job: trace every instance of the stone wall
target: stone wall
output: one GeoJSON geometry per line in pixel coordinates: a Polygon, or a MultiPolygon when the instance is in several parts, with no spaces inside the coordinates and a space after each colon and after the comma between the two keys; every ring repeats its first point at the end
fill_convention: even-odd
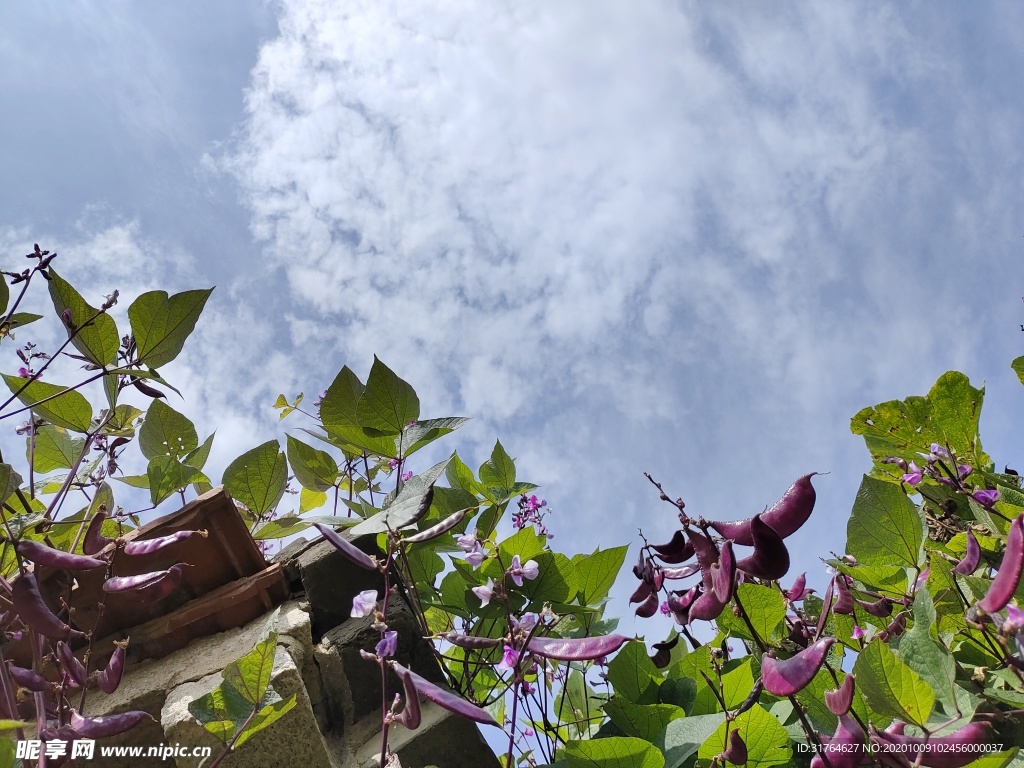
{"type": "MultiPolygon", "coordinates": [[[[348,618],[353,596],[364,589],[382,589],[380,576],[354,566],[323,539],[312,543],[302,540],[286,548],[276,559],[283,563],[292,585],[292,598],[280,607],[277,649],[271,685],[284,698],[297,694],[297,705],[277,722],[248,741],[222,763],[225,768],[341,768],[371,768],[379,765],[381,696],[379,667],[361,658],[359,649],[372,651],[380,636],[369,627],[371,618],[348,618]]],[[[249,652],[262,635],[266,622],[265,616],[241,628],[202,638],[163,658],[144,661],[128,669],[119,688],[113,695],[91,692],[86,713],[96,715],[131,709],[148,710],[156,720],[105,744],[212,746],[217,755],[219,742],[188,714],[187,703],[218,687],[224,667],[249,652]]],[[[389,744],[398,754],[403,768],[493,768],[499,763],[474,724],[422,699],[422,724],[413,732],[395,724],[389,730],[389,744]]],[[[399,631],[398,661],[439,684],[444,679],[405,602],[393,598],[387,619],[389,626],[399,631]]],[[[155,758],[104,759],[113,768],[171,764],[155,758]]],[[[201,760],[194,758],[175,758],[178,768],[197,768],[201,760]]],[[[388,690],[402,690],[393,677],[388,690]]],[[[356,543],[371,546],[373,540],[356,543]]]]}

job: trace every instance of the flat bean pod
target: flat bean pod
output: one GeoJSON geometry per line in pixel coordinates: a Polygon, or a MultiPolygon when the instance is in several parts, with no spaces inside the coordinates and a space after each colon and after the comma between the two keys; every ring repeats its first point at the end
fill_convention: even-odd
{"type": "Polygon", "coordinates": [[[18,553],[21,557],[39,565],[68,570],[89,570],[107,566],[105,561],[85,555],[81,555],[57,549],[33,540],[24,539],[18,542],[16,548],[18,553]]]}
{"type": "Polygon", "coordinates": [[[28,570],[12,583],[12,601],[14,609],[24,624],[43,635],[53,639],[67,639],[71,637],[83,637],[83,633],[73,629],[56,616],[43,600],[35,574],[28,570]]]}
{"type": "Polygon", "coordinates": [[[124,554],[132,556],[150,554],[164,549],[197,534],[203,537],[208,535],[206,530],[184,530],[162,537],[145,540],[136,540],[126,543],[123,548],[124,554]]]}

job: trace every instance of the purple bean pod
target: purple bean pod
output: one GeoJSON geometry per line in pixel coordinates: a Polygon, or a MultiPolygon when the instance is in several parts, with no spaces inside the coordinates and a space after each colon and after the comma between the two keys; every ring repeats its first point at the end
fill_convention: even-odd
{"type": "Polygon", "coordinates": [[[679,642],[680,635],[676,635],[669,640],[651,644],[655,650],[655,654],[650,657],[652,662],[656,668],[663,669],[667,667],[671,661],[671,651],[679,642]]]}
{"type": "Polygon", "coordinates": [[[429,528],[408,537],[404,537],[404,541],[408,543],[419,543],[433,539],[452,529],[462,521],[469,509],[462,509],[457,511],[442,521],[429,528]]]}
{"type": "Polygon", "coordinates": [[[376,559],[365,553],[328,526],[316,522],[313,526],[318,529],[324,537],[328,541],[348,559],[357,565],[368,570],[379,570],[376,559]]]}
{"type": "Polygon", "coordinates": [[[746,765],[748,758],[748,752],[747,747],[741,736],[738,728],[734,728],[729,735],[729,746],[719,756],[724,766],[726,761],[735,765],[746,765]]]}
{"type": "Polygon", "coordinates": [[[733,554],[731,541],[726,541],[721,548],[719,561],[711,566],[711,587],[720,601],[726,604],[732,599],[735,585],[736,563],[733,554]]]}
{"type": "Polygon", "coordinates": [[[866,612],[871,615],[876,617],[883,618],[890,616],[892,613],[892,602],[889,598],[883,597],[878,600],[873,602],[856,599],[856,603],[866,612]]]}
{"type": "Polygon", "coordinates": [[[930,738],[916,737],[873,730],[872,742],[877,745],[882,753],[888,752],[901,755],[922,755],[920,765],[929,768],[963,768],[978,758],[980,753],[962,748],[966,746],[986,744],[991,740],[993,733],[991,725],[987,722],[977,721],[964,726],[950,735],[930,738]]]}
{"type": "Polygon", "coordinates": [[[846,715],[850,710],[852,706],[854,694],[854,678],[853,674],[847,674],[839,688],[835,690],[826,691],[824,695],[825,702],[827,707],[832,714],[839,716],[846,715]]]}
{"type": "Polygon", "coordinates": [[[53,687],[52,683],[31,669],[27,669],[8,662],[8,668],[11,678],[21,687],[34,692],[39,692],[50,691],[53,687]]]}
{"type": "Polygon", "coordinates": [[[441,635],[442,638],[456,646],[473,650],[481,650],[496,647],[504,641],[499,638],[480,637],[471,635],[462,634],[454,631],[450,631],[441,635]]]}
{"type": "Polygon", "coordinates": [[[416,689],[417,693],[432,701],[447,710],[479,723],[501,727],[487,711],[467,701],[462,697],[440,687],[423,678],[416,673],[407,669],[397,662],[389,662],[397,674],[402,676],[404,683],[407,676],[416,689]]]}
{"type": "Polygon", "coordinates": [[[782,538],[772,527],[763,520],[761,515],[757,515],[750,522],[749,527],[753,541],[754,554],[736,563],[736,568],[753,577],[772,581],[780,579],[788,572],[790,565],[790,557],[782,538]]]}
{"type": "Polygon", "coordinates": [[[635,609],[635,614],[643,618],[649,618],[657,612],[659,604],[659,601],[657,593],[653,592],[635,609]]]}
{"type": "Polygon", "coordinates": [[[665,579],[674,580],[684,579],[696,574],[700,571],[699,565],[690,565],[676,568],[671,567],[667,568],[662,568],[661,571],[665,579]]]}
{"type": "Polygon", "coordinates": [[[393,666],[397,675],[402,679],[405,696],[404,706],[402,712],[395,716],[394,720],[410,730],[414,730],[419,727],[421,720],[421,714],[419,700],[419,693],[412,676],[413,672],[395,663],[393,666]]]}
{"type": "Polygon", "coordinates": [[[846,615],[851,615],[854,611],[855,602],[846,580],[848,578],[843,574],[837,573],[834,581],[835,587],[838,597],[832,609],[834,613],[846,615]]]}
{"type": "Polygon", "coordinates": [[[97,683],[100,689],[108,694],[112,694],[119,686],[123,672],[125,662],[127,641],[115,642],[115,649],[105,668],[98,673],[97,678],[97,683]]]}
{"type": "Polygon", "coordinates": [[[104,506],[101,505],[100,509],[94,515],[90,522],[83,540],[83,552],[88,555],[93,555],[98,553],[114,540],[112,540],[102,535],[103,522],[107,519],[107,514],[104,506]]]}
{"type": "Polygon", "coordinates": [[[994,613],[1003,609],[1009,602],[1019,585],[1024,567],[1024,512],[1013,521],[1007,537],[1006,547],[1001,564],[985,596],[976,604],[987,613],[994,613]]]}
{"type": "Polygon", "coordinates": [[[23,623],[31,629],[51,639],[69,639],[73,637],[84,637],[84,633],[70,627],[54,614],[43,600],[35,574],[27,570],[12,583],[12,600],[14,609],[23,623]]]}
{"type": "MultiPolygon", "coordinates": [[[[798,479],[773,506],[761,515],[763,521],[768,525],[782,538],[786,538],[797,530],[806,522],[813,510],[816,497],[816,493],[810,481],[816,473],[811,473],[798,479]]],[[[718,533],[740,545],[753,546],[755,541],[751,528],[752,518],[744,520],[727,522],[712,522],[711,525],[718,533]]]]}
{"type": "Polygon", "coordinates": [[[72,710],[70,720],[70,727],[83,737],[95,739],[117,735],[125,732],[146,720],[156,722],[151,714],[145,711],[136,710],[113,715],[90,717],[83,717],[77,711],[72,710]]]}
{"type": "Polygon", "coordinates": [[[648,598],[654,592],[653,587],[650,583],[645,580],[640,583],[629,599],[629,604],[642,602],[648,598]]]}
{"type": "Polygon", "coordinates": [[[677,564],[682,563],[690,559],[694,554],[694,548],[692,543],[688,541],[681,530],[677,530],[669,542],[661,545],[651,545],[651,549],[655,551],[655,556],[664,563],[669,564],[677,564]]]}
{"type": "Polygon", "coordinates": [[[88,674],[85,666],[75,655],[68,644],[62,641],[58,641],[57,646],[57,658],[61,667],[70,679],[76,686],[80,687],[86,684],[88,674]]]}
{"type": "Polygon", "coordinates": [[[978,542],[972,531],[969,528],[966,533],[967,543],[966,552],[964,558],[952,569],[955,573],[966,576],[973,574],[980,564],[980,547],[978,542]]]}
{"type": "Polygon", "coordinates": [[[32,540],[25,539],[18,542],[17,551],[20,556],[37,564],[59,569],[72,570],[89,570],[107,566],[105,561],[85,555],[81,555],[57,549],[32,540]]]}
{"type": "Polygon", "coordinates": [[[761,677],[765,690],[774,696],[788,696],[796,693],[809,684],[823,664],[829,650],[836,640],[831,637],[825,637],[788,659],[782,660],[772,657],[765,653],[762,658],[761,677]]]}
{"type": "Polygon", "coordinates": [[[616,651],[625,643],[634,639],[617,634],[574,639],[562,638],[531,638],[527,644],[527,649],[538,656],[565,661],[573,661],[594,660],[608,655],[616,651]]]}
{"type": "Polygon", "coordinates": [[[123,551],[126,555],[135,556],[154,553],[166,548],[197,534],[205,538],[209,534],[204,530],[182,530],[166,536],[145,540],[134,540],[124,544],[123,551]]]}
{"type": "MultiPolygon", "coordinates": [[[[834,768],[855,768],[860,765],[871,765],[872,761],[865,747],[866,736],[858,723],[851,715],[845,713],[840,716],[836,732],[831,738],[825,737],[821,739],[828,762],[834,768]]],[[[821,755],[815,755],[811,762],[811,768],[825,768],[826,764],[821,755]]]]}
{"type": "Polygon", "coordinates": [[[103,585],[103,592],[114,593],[149,598],[167,596],[181,581],[184,563],[177,563],[169,569],[130,576],[108,578],[103,585]]]}

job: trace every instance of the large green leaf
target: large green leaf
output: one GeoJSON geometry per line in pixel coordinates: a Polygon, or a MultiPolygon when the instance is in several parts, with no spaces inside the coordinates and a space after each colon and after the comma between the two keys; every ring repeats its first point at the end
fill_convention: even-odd
{"type": "Polygon", "coordinates": [[[297,704],[297,694],[293,693],[288,699],[283,699],[271,689],[268,694],[264,705],[241,731],[235,744],[236,749],[242,745],[250,738],[271,725],[290,711],[297,704]]]}
{"type": "MultiPolygon", "coordinates": [[[[182,463],[172,456],[164,455],[154,456],[149,463],[147,469],[147,476],[152,504],[157,505],[179,490],[194,482],[199,482],[208,479],[200,470],[182,463]]],[[[122,479],[130,485],[129,478],[122,479]]]]}
{"type": "Polygon", "coordinates": [[[604,705],[604,711],[625,735],[637,737],[652,743],[669,723],[686,715],[682,708],[671,704],[636,705],[619,698],[614,698],[604,705]]]}
{"type": "Polygon", "coordinates": [[[492,451],[491,458],[480,466],[478,473],[481,483],[492,489],[499,489],[501,497],[507,495],[515,485],[516,471],[513,459],[508,455],[499,441],[497,441],[492,451]]]}
{"type": "Polygon", "coordinates": [[[114,320],[106,313],[96,315],[98,310],[88,304],[75,288],[61,278],[52,268],[48,271],[51,278],[48,282],[49,292],[56,312],[59,317],[69,309],[70,318],[77,331],[68,328],[68,335],[72,337],[72,344],[95,365],[102,367],[115,362],[120,343],[120,337],[114,320]]]}
{"type": "Polygon", "coordinates": [[[357,404],[356,415],[360,426],[378,431],[384,434],[399,434],[409,423],[419,418],[419,401],[413,387],[400,378],[375,356],[365,388],[357,404]]]}
{"type": "Polygon", "coordinates": [[[892,717],[921,726],[927,723],[934,704],[934,693],[930,685],[893,653],[887,644],[876,639],[861,652],[854,664],[857,686],[869,707],[876,713],[892,717]]]}
{"type": "Polygon", "coordinates": [[[234,499],[242,503],[254,514],[258,516],[274,508],[283,496],[287,482],[287,464],[284,452],[280,452],[277,440],[271,440],[239,456],[225,469],[222,481],[226,489],[234,499]]]}
{"type": "Polygon", "coordinates": [[[26,379],[4,374],[3,378],[10,389],[24,405],[31,406],[35,412],[47,421],[75,432],[89,433],[92,422],[92,408],[87,399],[78,391],[38,380],[26,383],[26,379]]]}
{"type": "MultiPolygon", "coordinates": [[[[51,425],[45,425],[36,430],[33,458],[33,465],[36,472],[45,473],[58,469],[71,469],[81,454],[85,446],[85,439],[70,436],[63,428],[51,425]]],[[[26,446],[26,452],[28,455],[30,446],[26,446]]]]}
{"type": "Polygon", "coordinates": [[[183,463],[187,464],[200,470],[204,468],[206,462],[209,456],[216,433],[214,432],[200,445],[185,455],[182,459],[183,463]]]}
{"type": "Polygon", "coordinates": [[[0,503],[6,501],[20,486],[23,480],[19,473],[15,471],[11,465],[5,464],[0,464],[0,503]]]}
{"type": "Polygon", "coordinates": [[[407,457],[441,437],[450,433],[467,423],[470,419],[463,417],[446,417],[419,421],[413,424],[405,426],[396,440],[399,455],[407,457]]]}
{"type": "Polygon", "coordinates": [[[903,401],[890,401],[862,409],[851,419],[851,431],[864,436],[866,444],[876,463],[876,471],[893,476],[891,465],[884,469],[878,462],[889,456],[899,456],[909,461],[918,452],[928,453],[931,442],[947,445],[976,468],[987,468],[992,462],[983,451],[978,433],[980,414],[985,388],[977,389],[971,386],[968,377],[959,372],[951,371],[941,375],[926,397],[912,396],[903,401]]]}
{"type": "Polygon", "coordinates": [[[944,711],[949,715],[955,714],[957,707],[955,691],[956,687],[956,663],[948,648],[938,641],[935,627],[937,619],[936,610],[928,589],[921,589],[916,594],[913,606],[914,624],[900,641],[899,650],[899,657],[929,684],[943,705],[944,711]]]}
{"type": "Polygon", "coordinates": [[[320,409],[321,420],[326,428],[337,427],[361,427],[357,415],[357,406],[360,398],[365,388],[358,378],[346,365],[338,374],[327,390],[321,402],[320,409]]]}
{"type": "Polygon", "coordinates": [[[1016,372],[1021,383],[1024,384],[1024,356],[1021,356],[1014,359],[1011,364],[1012,369],[1016,372]]]}
{"type": "Polygon", "coordinates": [[[597,605],[606,598],[625,559],[628,549],[627,545],[602,550],[598,549],[589,555],[579,555],[572,557],[575,568],[575,578],[579,591],[580,600],[583,605],[597,605]]]}
{"type": "Polygon", "coordinates": [[[399,492],[385,508],[362,522],[353,529],[353,537],[371,533],[381,533],[390,529],[397,530],[416,522],[421,512],[429,508],[432,498],[432,486],[444,471],[449,459],[445,459],[419,475],[415,476],[403,484],[399,492]]]}
{"type": "Polygon", "coordinates": [[[337,480],[339,471],[337,463],[331,455],[312,447],[288,434],[287,439],[287,451],[289,463],[294,474],[299,483],[305,488],[314,491],[325,492],[334,486],[337,480]]]}
{"type": "Polygon", "coordinates": [[[509,587],[526,595],[531,605],[542,610],[544,602],[568,602],[576,593],[577,589],[573,565],[568,557],[560,553],[543,552],[536,555],[534,559],[538,566],[538,576],[532,580],[524,579],[522,588],[513,585],[509,587]]]}
{"type": "Polygon", "coordinates": [[[270,619],[268,628],[261,639],[248,654],[227,666],[223,671],[222,675],[225,681],[239,692],[247,703],[253,706],[259,705],[263,700],[270,683],[277,643],[276,612],[270,619]]]}
{"type": "Polygon", "coordinates": [[[608,664],[607,678],[618,696],[633,704],[652,704],[657,702],[657,691],[661,681],[661,672],[656,668],[648,655],[644,643],[627,643],[608,664]]]}
{"type": "MultiPolygon", "coordinates": [[[[737,586],[737,593],[740,601],[760,639],[771,642],[782,633],[786,609],[783,596],[779,591],[765,586],[749,583],[744,583],[737,586]]],[[[751,641],[755,640],[743,619],[727,609],[719,617],[716,621],[720,629],[740,638],[751,641]]]]}
{"type": "Polygon", "coordinates": [[[145,419],[139,431],[139,445],[144,456],[149,460],[159,456],[169,456],[179,460],[198,447],[198,435],[192,422],[185,416],[156,398],[147,410],[145,419]]]}
{"type": "Polygon", "coordinates": [[[865,475],[858,491],[847,527],[847,539],[846,552],[856,558],[858,562],[868,565],[900,565],[912,568],[916,567],[920,561],[925,531],[925,525],[921,515],[899,486],[865,475]]]}
{"type": "Polygon", "coordinates": [[[137,347],[137,360],[152,369],[157,368],[175,359],[181,351],[186,340],[191,333],[213,289],[187,291],[170,296],[164,291],[150,291],[139,296],[128,309],[128,316],[137,347]]]}
{"type": "Polygon", "coordinates": [[[600,739],[581,741],[572,741],[566,744],[564,751],[567,768],[665,768],[665,757],[652,745],[641,739],[632,737],[610,737],[600,739]]]}
{"type": "MultiPolygon", "coordinates": [[[[754,686],[754,674],[752,668],[752,658],[748,656],[737,663],[723,675],[718,693],[724,698],[728,709],[735,709],[747,698],[754,686]]],[[[697,691],[690,714],[710,714],[721,710],[721,706],[715,693],[702,677],[697,682],[697,691]]]]}
{"type": "Polygon", "coordinates": [[[745,765],[751,768],[762,766],[783,765],[792,764],[792,749],[789,735],[776,718],[759,705],[755,704],[751,709],[737,717],[731,724],[723,723],[705,740],[698,752],[700,760],[711,760],[725,750],[729,730],[739,729],[740,735],[747,747],[748,759],[745,765]]]}
{"type": "Polygon", "coordinates": [[[692,765],[692,757],[703,743],[721,726],[725,718],[724,712],[719,714],[695,716],[677,719],[670,722],[654,743],[664,755],[666,763],[665,768],[679,768],[685,765],[692,765]]]}
{"type": "Polygon", "coordinates": [[[5,313],[9,304],[10,290],[4,275],[0,274],[0,313],[5,313]]]}

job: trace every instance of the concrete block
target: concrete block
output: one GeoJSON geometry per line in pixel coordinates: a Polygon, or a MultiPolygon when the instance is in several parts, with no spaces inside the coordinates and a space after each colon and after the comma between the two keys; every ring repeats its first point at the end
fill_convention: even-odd
{"type": "MultiPolygon", "coordinates": [[[[327,541],[319,540],[298,554],[296,559],[307,601],[313,606],[312,621],[312,632],[314,640],[319,640],[325,632],[347,620],[350,615],[353,599],[359,592],[371,589],[383,591],[383,578],[380,573],[361,568],[346,558],[327,541]]],[[[375,536],[365,536],[353,542],[362,550],[377,555],[375,536]]]]}

